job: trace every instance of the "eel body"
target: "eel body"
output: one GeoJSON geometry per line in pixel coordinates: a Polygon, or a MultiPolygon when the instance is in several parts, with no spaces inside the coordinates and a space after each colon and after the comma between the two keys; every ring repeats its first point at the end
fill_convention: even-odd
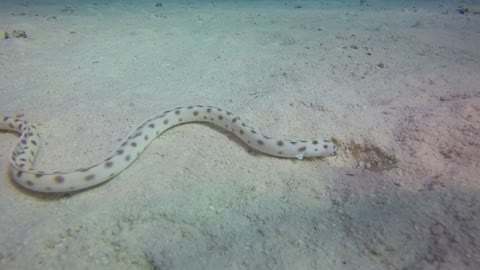
{"type": "Polygon", "coordinates": [[[213,106],[195,105],[197,106],[180,107],[162,112],[147,119],[136,128],[102,161],[91,166],[68,172],[57,171],[50,172],[34,169],[33,165],[40,146],[40,136],[36,126],[24,120],[12,117],[6,117],[0,116],[0,129],[13,131],[19,134],[18,142],[11,151],[9,159],[13,181],[30,190],[41,192],[66,192],[84,189],[100,184],[112,178],[124,170],[137,159],[142,152],[155,138],[168,129],[177,125],[192,122],[208,122],[231,132],[252,148],[269,155],[283,158],[326,157],[336,155],[336,145],[329,140],[312,139],[308,140],[301,140],[275,139],[261,133],[230,112],[213,106]]]}

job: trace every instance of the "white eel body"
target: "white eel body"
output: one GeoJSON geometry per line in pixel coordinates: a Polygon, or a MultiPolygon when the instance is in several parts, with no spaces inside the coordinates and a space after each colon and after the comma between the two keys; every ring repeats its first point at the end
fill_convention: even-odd
{"type": "Polygon", "coordinates": [[[254,128],[244,123],[241,119],[230,112],[216,107],[196,105],[197,106],[180,107],[160,113],[146,120],[129,134],[113,152],[108,155],[104,160],[92,166],[78,169],[70,172],[47,172],[33,169],[33,164],[39,149],[40,137],[36,127],[24,120],[16,118],[0,116],[0,129],[13,131],[19,133],[19,141],[14,147],[10,154],[11,176],[15,182],[27,189],[40,192],[66,192],[80,190],[100,184],[114,177],[133,163],[142,152],[155,138],[166,130],[177,125],[190,122],[208,122],[231,132],[255,150],[277,157],[302,159],[306,157],[324,157],[336,155],[336,145],[328,140],[291,140],[271,138],[260,133],[254,128]]]}

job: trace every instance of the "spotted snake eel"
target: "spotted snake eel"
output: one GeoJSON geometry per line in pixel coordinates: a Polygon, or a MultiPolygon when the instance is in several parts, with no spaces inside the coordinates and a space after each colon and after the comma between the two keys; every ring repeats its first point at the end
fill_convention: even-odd
{"type": "Polygon", "coordinates": [[[160,113],[146,120],[130,133],[110,155],[102,161],[90,167],[82,168],[69,172],[47,172],[33,169],[33,164],[39,149],[40,141],[40,136],[36,126],[31,124],[27,121],[12,117],[6,117],[0,116],[0,129],[13,131],[19,133],[19,140],[12,150],[9,157],[12,180],[27,189],[40,192],[66,192],[84,189],[100,184],[116,176],[134,162],[143,151],[155,138],[168,129],[174,126],[190,122],[208,122],[231,132],[252,148],[261,152],[277,157],[302,159],[306,157],[326,157],[336,155],[336,147],[334,143],[328,140],[294,140],[276,139],[263,135],[254,128],[246,124],[241,119],[230,112],[216,107],[196,105],[197,106],[180,107],[160,113]]]}

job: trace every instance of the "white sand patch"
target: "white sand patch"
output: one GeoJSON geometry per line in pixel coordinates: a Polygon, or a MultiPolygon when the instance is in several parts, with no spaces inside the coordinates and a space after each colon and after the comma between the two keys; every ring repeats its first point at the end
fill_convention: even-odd
{"type": "Polygon", "coordinates": [[[16,138],[8,133],[0,134],[0,161],[4,176],[0,182],[0,269],[416,269],[473,269],[479,264],[480,158],[480,91],[478,87],[480,30],[480,15],[455,13],[460,2],[432,1],[425,2],[405,1],[386,6],[378,1],[294,1],[207,1],[102,1],[58,3],[54,1],[3,1],[0,5],[0,31],[24,30],[28,37],[0,40],[0,115],[20,115],[38,125],[44,141],[36,168],[64,170],[87,166],[101,160],[131,128],[152,114],[178,106],[204,104],[231,110],[268,135],[290,138],[333,138],[340,148],[338,157],[303,161],[271,158],[251,150],[232,135],[204,125],[186,125],[172,129],[156,139],[134,164],[114,179],[94,189],[75,194],[50,197],[26,192],[13,185],[7,176],[8,154],[16,138]]]}

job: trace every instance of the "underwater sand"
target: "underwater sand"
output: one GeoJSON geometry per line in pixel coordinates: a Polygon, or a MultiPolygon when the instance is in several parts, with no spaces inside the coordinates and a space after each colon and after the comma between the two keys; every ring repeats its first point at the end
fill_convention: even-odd
{"type": "Polygon", "coordinates": [[[151,115],[178,106],[201,104],[229,109],[265,133],[276,137],[334,139],[340,148],[336,157],[301,161],[275,158],[252,151],[233,135],[207,125],[192,124],[175,127],[157,138],[131,167],[105,184],[76,194],[47,195],[29,192],[17,187],[7,176],[8,155],[17,138],[8,132],[0,133],[0,162],[3,177],[0,182],[0,269],[477,269],[480,262],[480,15],[455,13],[460,1],[401,1],[394,5],[373,1],[161,1],[162,7],[155,7],[155,1],[8,1],[0,3],[0,31],[24,30],[28,37],[0,40],[0,115],[18,116],[37,124],[44,140],[35,167],[44,170],[72,170],[101,161],[133,127],[151,115]]]}

